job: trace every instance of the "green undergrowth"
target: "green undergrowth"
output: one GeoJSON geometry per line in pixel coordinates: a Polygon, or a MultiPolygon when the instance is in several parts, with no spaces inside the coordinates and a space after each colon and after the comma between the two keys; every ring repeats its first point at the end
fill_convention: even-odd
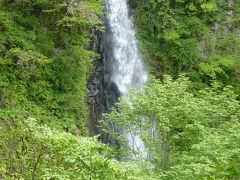
{"type": "Polygon", "coordinates": [[[152,175],[148,164],[140,161],[128,162],[120,162],[114,159],[114,153],[108,146],[101,143],[96,138],[82,137],[78,137],[66,132],[52,129],[45,125],[38,125],[38,122],[34,118],[22,119],[18,112],[18,115],[13,114],[10,116],[16,120],[10,120],[5,124],[1,119],[0,148],[1,157],[0,162],[0,177],[4,179],[57,179],[61,180],[72,179],[91,179],[95,180],[102,179],[110,180],[115,179],[145,179],[148,177],[150,180],[152,175]]]}
{"type": "Polygon", "coordinates": [[[225,1],[219,0],[203,1],[199,0],[193,1],[187,1],[179,0],[175,1],[165,0],[161,1],[155,0],[128,0],[132,9],[132,13],[135,19],[135,23],[141,51],[147,62],[150,72],[157,77],[162,78],[164,74],[172,75],[175,79],[182,72],[188,75],[192,82],[192,89],[197,90],[210,85],[211,80],[217,80],[223,87],[226,85],[233,85],[235,93],[240,94],[240,80],[239,76],[240,68],[240,55],[239,51],[240,45],[239,32],[239,9],[240,1],[236,0],[233,4],[229,4],[225,1]],[[233,12],[233,17],[228,15],[229,12],[233,12]]]}
{"type": "Polygon", "coordinates": [[[93,67],[91,61],[92,58],[98,58],[95,53],[86,49],[89,44],[91,35],[90,31],[94,28],[102,30],[101,23],[98,17],[102,14],[103,6],[103,2],[98,0],[82,1],[72,1],[70,5],[65,1],[61,1],[55,2],[50,0],[18,1],[13,1],[5,0],[0,2],[0,65],[0,103],[1,111],[0,118],[4,120],[6,116],[10,116],[13,111],[19,111],[23,117],[34,117],[43,123],[55,128],[62,129],[66,131],[83,135],[87,134],[86,124],[87,114],[87,108],[85,104],[86,88],[87,81],[91,73],[93,67]]]}

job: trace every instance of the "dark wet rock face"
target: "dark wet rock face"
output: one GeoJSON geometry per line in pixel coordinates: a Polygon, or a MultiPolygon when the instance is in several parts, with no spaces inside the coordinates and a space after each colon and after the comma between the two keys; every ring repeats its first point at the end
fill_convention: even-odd
{"type": "Polygon", "coordinates": [[[111,41],[109,41],[109,36],[105,35],[110,32],[95,32],[96,35],[91,42],[90,49],[101,55],[100,59],[94,60],[95,69],[92,74],[92,78],[89,80],[87,90],[86,89],[87,95],[87,101],[89,109],[89,118],[88,123],[89,135],[92,136],[100,134],[100,137],[103,142],[113,144],[118,144],[112,140],[109,136],[101,130],[99,121],[103,119],[103,113],[109,112],[111,106],[115,104],[120,94],[117,87],[111,80],[111,76],[109,71],[110,67],[108,65],[108,59],[111,54],[111,41]]]}

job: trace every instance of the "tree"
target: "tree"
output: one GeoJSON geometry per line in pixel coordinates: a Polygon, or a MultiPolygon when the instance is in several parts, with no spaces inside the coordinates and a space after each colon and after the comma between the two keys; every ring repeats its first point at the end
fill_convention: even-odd
{"type": "Polygon", "coordinates": [[[9,178],[38,179],[97,179],[145,179],[146,176],[151,177],[150,166],[137,167],[135,162],[120,162],[115,159],[114,158],[112,150],[106,145],[99,142],[96,137],[92,138],[84,137],[78,137],[66,132],[51,129],[46,126],[38,125],[36,120],[32,118],[28,118],[27,120],[14,122],[15,126],[1,122],[0,126],[1,130],[0,137],[0,152],[1,156],[0,163],[0,178],[8,179],[9,178]]]}
{"type": "MultiPolygon", "coordinates": [[[[118,104],[116,109],[112,109],[111,113],[105,115],[107,124],[110,120],[121,130],[118,132],[114,132],[118,140],[126,139],[126,132],[140,136],[145,143],[145,148],[151,156],[150,161],[153,165],[156,173],[160,173],[160,176],[172,179],[176,178],[181,179],[190,179],[196,177],[204,177],[208,176],[213,177],[217,177],[216,173],[222,177],[230,177],[222,172],[219,167],[226,167],[232,163],[238,164],[231,171],[235,171],[240,162],[238,157],[240,156],[239,146],[240,140],[240,105],[236,98],[237,97],[233,92],[231,87],[227,87],[221,90],[219,85],[214,82],[211,88],[207,88],[201,91],[196,95],[192,94],[189,89],[190,82],[186,77],[182,76],[175,81],[169,76],[165,76],[163,83],[153,78],[150,81],[141,91],[132,91],[127,96],[122,98],[118,104]],[[124,133],[120,132],[124,129],[124,133]]],[[[231,177],[235,178],[239,177],[239,173],[237,174],[232,172],[231,177]]],[[[123,145],[122,149],[130,149],[123,145]]],[[[110,128],[107,132],[111,132],[110,128]]]]}

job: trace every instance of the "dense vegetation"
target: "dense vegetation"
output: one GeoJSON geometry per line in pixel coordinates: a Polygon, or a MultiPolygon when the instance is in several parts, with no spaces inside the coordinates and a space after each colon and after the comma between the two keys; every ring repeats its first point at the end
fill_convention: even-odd
{"type": "MultiPolygon", "coordinates": [[[[103,145],[89,139],[78,139],[72,135],[62,134],[62,130],[80,135],[87,135],[86,123],[87,115],[87,108],[84,102],[87,80],[92,70],[91,59],[97,55],[85,48],[89,44],[91,33],[94,29],[102,29],[99,17],[103,11],[103,2],[100,0],[78,1],[26,0],[20,1],[2,0],[0,2],[0,129],[0,178],[17,178],[34,179],[56,177],[59,179],[74,178],[81,172],[81,177],[89,177],[93,171],[95,163],[103,163],[108,164],[104,158],[105,154],[97,156],[97,152],[102,152],[103,145]],[[28,128],[25,121],[30,117],[37,119],[38,124],[44,124],[60,131],[59,133],[46,128],[41,133],[36,129],[28,128]],[[91,155],[89,156],[91,151],[96,153],[96,157],[101,160],[90,161],[91,155]],[[79,158],[87,158],[77,163],[73,162],[79,158]],[[86,146],[89,151],[84,152],[86,146]],[[73,154],[66,155],[68,152],[73,154]],[[75,172],[77,166],[79,169],[75,172]]],[[[107,165],[105,168],[115,168],[112,161],[111,167],[107,165]]],[[[92,176],[97,178],[97,173],[92,176]]]]}
{"type": "Polygon", "coordinates": [[[46,126],[41,126],[37,125],[37,120],[30,118],[23,122],[19,121],[14,124],[17,127],[8,127],[7,129],[3,129],[0,135],[0,143],[1,147],[0,151],[1,155],[0,168],[0,177],[4,179],[59,179],[63,180],[70,179],[132,179],[145,179],[144,177],[148,175],[150,171],[147,167],[136,169],[136,163],[141,167],[144,165],[140,162],[133,163],[119,163],[117,160],[113,159],[113,153],[110,148],[103,144],[98,142],[96,138],[77,137],[69,133],[53,130],[46,126]]]}
{"type": "Polygon", "coordinates": [[[87,110],[84,103],[87,79],[91,72],[91,57],[97,56],[93,52],[86,50],[86,46],[89,44],[90,32],[93,28],[100,28],[101,23],[97,16],[102,15],[103,6],[101,1],[93,0],[89,1],[71,2],[61,1],[57,2],[49,0],[17,1],[4,0],[0,1],[1,5],[0,16],[0,69],[1,73],[0,78],[0,92],[1,120],[7,120],[16,114],[23,117],[33,116],[38,119],[43,123],[75,133],[78,127],[82,134],[86,134],[85,122],[87,114],[87,110]]]}
{"type": "Polygon", "coordinates": [[[118,103],[116,108],[112,108],[111,113],[105,115],[106,119],[104,125],[110,121],[135,136],[139,133],[145,144],[146,151],[151,155],[147,161],[126,144],[126,138],[121,133],[111,131],[107,125],[106,130],[123,145],[115,149],[101,143],[95,138],[89,138],[86,126],[88,115],[88,108],[85,102],[87,82],[94,67],[92,61],[100,56],[90,50],[91,40],[97,31],[105,30],[99,17],[103,15],[104,0],[61,0],[57,1],[47,0],[0,0],[0,179],[188,179],[240,179],[240,102],[240,45],[239,24],[240,16],[240,1],[208,0],[196,0],[192,1],[176,0],[128,0],[134,17],[140,48],[152,75],[147,85],[140,91],[132,91],[118,103]],[[155,129],[154,133],[149,133],[154,125],[155,129]]]}
{"type": "MultiPolygon", "coordinates": [[[[222,91],[218,83],[213,83],[211,88],[207,88],[198,92],[197,96],[192,93],[190,87],[191,82],[187,78],[183,76],[174,81],[169,76],[165,76],[163,83],[155,79],[150,80],[143,90],[136,92],[134,91],[130,93],[117,104],[117,109],[113,108],[111,114],[105,114],[107,120],[113,122],[126,133],[129,133],[135,140],[139,135],[145,143],[145,150],[151,156],[149,160],[154,168],[154,171],[159,179],[192,179],[196,178],[225,179],[240,179],[240,150],[239,146],[240,142],[240,104],[231,87],[225,87],[222,91]]],[[[122,143],[122,147],[121,152],[125,158],[133,151],[140,153],[136,148],[130,146],[126,146],[126,136],[120,133],[112,132],[116,139],[122,143]]]]}
{"type": "Polygon", "coordinates": [[[231,1],[217,0],[198,0],[190,1],[178,0],[174,1],[166,0],[129,0],[131,6],[135,15],[137,32],[142,53],[148,61],[150,71],[157,77],[161,78],[163,74],[169,74],[176,78],[180,73],[185,72],[192,82],[193,89],[200,89],[205,86],[210,84],[212,79],[216,79],[222,86],[227,85],[232,85],[236,93],[240,94],[240,82],[239,80],[240,64],[239,60],[240,56],[239,18],[240,14],[240,0],[231,1]]]}

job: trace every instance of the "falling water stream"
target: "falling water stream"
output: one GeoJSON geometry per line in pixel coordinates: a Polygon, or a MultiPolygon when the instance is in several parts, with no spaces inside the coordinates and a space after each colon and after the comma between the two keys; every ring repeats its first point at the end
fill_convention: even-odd
{"type": "MultiPolygon", "coordinates": [[[[147,72],[144,68],[142,60],[139,54],[138,45],[135,32],[133,23],[128,11],[127,0],[107,0],[106,4],[107,18],[108,23],[107,28],[108,34],[108,38],[110,38],[110,46],[111,52],[108,62],[108,66],[110,66],[110,81],[116,85],[119,92],[121,96],[127,93],[130,88],[140,89],[147,81],[147,72]]],[[[138,135],[133,137],[130,133],[126,133],[129,144],[134,150],[141,151],[145,154],[144,148],[144,144],[138,135]]]]}

